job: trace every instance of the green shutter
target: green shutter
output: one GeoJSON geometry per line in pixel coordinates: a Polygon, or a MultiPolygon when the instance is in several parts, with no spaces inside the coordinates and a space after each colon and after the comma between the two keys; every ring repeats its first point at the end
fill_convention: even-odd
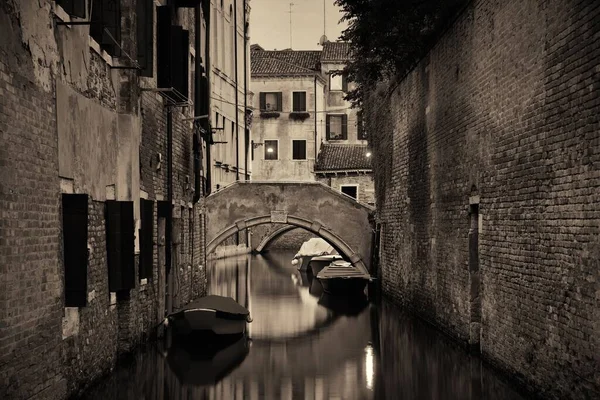
{"type": "Polygon", "coordinates": [[[326,118],[326,139],[329,140],[330,140],[330,115],[327,115],[326,118]]]}
{"type": "Polygon", "coordinates": [[[153,77],[154,45],[154,37],[153,33],[154,21],[154,0],[137,0],[137,60],[141,67],[140,76],[153,77]]]}
{"type": "Polygon", "coordinates": [[[348,138],[348,117],[345,113],[342,117],[342,138],[343,140],[347,140],[348,138]]]}
{"type": "Polygon", "coordinates": [[[260,101],[260,106],[259,104],[260,110],[261,111],[265,111],[266,109],[266,93],[262,92],[261,91],[259,95],[260,101]]]}
{"type": "Polygon", "coordinates": [[[88,196],[83,194],[62,194],[63,246],[64,272],[65,284],[65,307],[83,307],[87,305],[87,280],[88,258],[87,240],[88,234],[88,196]]]}
{"type": "Polygon", "coordinates": [[[280,92],[279,92],[275,94],[277,94],[277,107],[276,111],[282,111],[282,93],[280,92]]]}

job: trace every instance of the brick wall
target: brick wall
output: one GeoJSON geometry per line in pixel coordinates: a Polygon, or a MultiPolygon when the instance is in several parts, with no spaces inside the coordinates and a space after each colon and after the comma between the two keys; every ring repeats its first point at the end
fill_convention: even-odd
{"type": "Polygon", "coordinates": [[[600,251],[600,137],[598,133],[600,30],[600,8],[596,1],[480,1],[474,1],[410,74],[402,80],[392,94],[380,89],[371,94],[370,101],[378,107],[367,114],[367,123],[373,135],[374,158],[379,218],[383,224],[382,259],[383,290],[388,297],[409,307],[455,337],[479,347],[484,357],[544,398],[591,398],[600,396],[598,282],[600,251]],[[478,245],[469,239],[469,230],[479,232],[478,245]]]}
{"type": "Polygon", "coordinates": [[[341,185],[357,185],[358,189],[357,193],[358,197],[357,200],[362,203],[368,204],[374,206],[375,204],[375,195],[373,177],[372,175],[343,175],[341,174],[337,176],[333,175],[325,177],[321,176],[317,178],[317,181],[321,182],[331,187],[336,190],[341,191],[341,185]]]}
{"type": "MultiPolygon", "coordinates": [[[[58,172],[57,147],[53,94],[40,89],[34,82],[32,60],[22,60],[9,51],[10,46],[0,46],[0,134],[2,145],[0,149],[0,398],[25,398],[58,399],[64,396],[66,386],[60,372],[61,353],[62,283],[62,272],[59,260],[60,248],[58,172]]],[[[0,26],[8,20],[5,5],[0,5],[0,26]]],[[[0,27],[0,33],[4,41],[14,39],[0,27]]],[[[9,24],[6,28],[18,35],[18,28],[9,24]]]]}
{"type": "MultiPolygon", "coordinates": [[[[105,200],[111,197],[138,203],[140,196],[155,200],[166,200],[166,113],[161,98],[151,93],[140,94],[137,86],[156,87],[152,79],[139,82],[135,71],[112,69],[106,57],[90,46],[87,27],[56,27],[53,1],[23,2],[9,0],[0,4],[0,133],[3,145],[0,149],[0,399],[60,399],[80,393],[97,379],[112,370],[118,357],[133,349],[153,333],[163,317],[164,289],[159,286],[158,246],[154,245],[154,273],[146,283],[136,278],[135,288],[118,296],[109,293],[106,249],[105,200]],[[88,304],[79,308],[64,308],[63,293],[64,272],[62,250],[61,192],[88,193],[88,244],[90,251],[87,269],[88,304]],[[156,152],[163,153],[163,165],[159,171],[153,163],[156,152]],[[84,117],[111,117],[102,126],[84,117]],[[113,131],[119,131],[118,140],[110,142],[113,131]],[[76,140],[64,131],[77,131],[76,140]],[[93,135],[111,125],[100,137],[93,135]],[[64,119],[65,108],[74,112],[64,119]],[[140,113],[140,105],[152,111],[140,113]]],[[[193,184],[192,129],[179,109],[174,111],[173,136],[173,170],[175,218],[179,225],[176,273],[177,304],[182,305],[205,293],[204,219],[200,207],[191,205],[193,184]]],[[[123,44],[125,49],[134,49],[135,16],[133,2],[125,2],[123,9],[123,44]]],[[[189,26],[192,11],[179,12],[179,18],[189,26]]],[[[156,225],[158,218],[155,201],[155,245],[158,241],[156,225]]],[[[135,255],[135,270],[137,275],[139,256],[135,255]]]]}

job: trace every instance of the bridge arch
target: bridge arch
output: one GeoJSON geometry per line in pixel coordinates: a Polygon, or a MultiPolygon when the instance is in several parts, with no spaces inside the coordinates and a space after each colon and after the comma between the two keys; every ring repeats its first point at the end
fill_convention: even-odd
{"type": "Polygon", "coordinates": [[[224,240],[237,232],[259,225],[275,223],[284,224],[291,229],[298,227],[311,232],[327,241],[358,268],[366,272],[370,271],[372,238],[371,215],[375,209],[360,202],[319,182],[270,182],[240,181],[208,196],[205,200],[207,254],[213,252],[224,240]]]}
{"type": "Polygon", "coordinates": [[[270,243],[286,233],[294,229],[297,229],[297,227],[292,225],[286,225],[269,233],[268,235],[262,238],[259,244],[256,248],[256,252],[260,253],[264,250],[266,246],[270,244],[270,243]]]}

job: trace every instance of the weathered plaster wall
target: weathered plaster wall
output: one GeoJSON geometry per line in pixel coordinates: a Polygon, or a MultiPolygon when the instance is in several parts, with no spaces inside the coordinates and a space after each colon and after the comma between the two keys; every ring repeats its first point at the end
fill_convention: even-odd
{"type": "Polygon", "coordinates": [[[317,110],[322,111],[324,91],[324,85],[321,80],[317,80],[316,95],[314,77],[261,78],[256,76],[252,81],[252,90],[255,94],[253,106],[256,110],[260,109],[260,92],[282,92],[282,110],[278,118],[264,118],[260,116],[260,112],[256,111],[253,124],[252,136],[255,143],[262,143],[266,140],[278,140],[278,160],[265,160],[265,145],[261,146],[254,149],[253,170],[253,179],[262,180],[314,181],[315,145],[317,139],[316,151],[318,152],[320,141],[324,137],[325,121],[325,114],[321,112],[317,114],[317,137],[315,137],[315,101],[317,101],[317,110]],[[306,107],[310,117],[303,121],[292,120],[289,115],[293,109],[293,91],[306,91],[306,107]],[[306,140],[306,160],[292,160],[293,152],[292,142],[294,140],[306,140]]]}
{"type": "MultiPolygon", "coordinates": [[[[327,229],[344,241],[368,269],[370,265],[371,241],[364,238],[371,238],[371,226],[369,218],[373,210],[320,183],[298,183],[240,182],[206,198],[206,215],[207,221],[206,240],[210,251],[210,244],[229,227],[249,218],[271,216],[271,211],[284,211],[290,216],[301,218],[312,223],[314,230],[327,229]]],[[[277,222],[268,219],[265,223],[277,222]]],[[[333,245],[337,244],[325,237],[333,245]]],[[[345,254],[351,258],[353,254],[345,254]]]]}
{"type": "Polygon", "coordinates": [[[381,259],[383,290],[388,297],[409,307],[455,337],[479,347],[484,356],[541,397],[585,399],[600,396],[599,324],[600,218],[600,138],[598,132],[600,29],[600,9],[596,1],[474,1],[428,54],[391,94],[374,93],[371,104],[378,104],[369,114],[369,132],[374,133],[373,141],[378,207],[383,228],[381,259]],[[478,242],[469,239],[474,231],[479,230],[478,242]],[[479,204],[478,216],[471,204],[479,204]]]}
{"type": "Polygon", "coordinates": [[[372,175],[351,175],[339,174],[337,175],[332,175],[325,177],[318,177],[317,181],[321,182],[341,192],[341,186],[346,185],[357,185],[357,194],[358,196],[357,201],[373,206],[375,206],[375,195],[374,184],[372,175]]]}

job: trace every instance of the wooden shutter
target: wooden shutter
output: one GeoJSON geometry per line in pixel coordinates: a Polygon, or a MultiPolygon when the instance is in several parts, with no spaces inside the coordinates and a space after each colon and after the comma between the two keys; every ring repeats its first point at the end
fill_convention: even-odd
{"type": "Polygon", "coordinates": [[[276,93],[277,101],[277,107],[276,111],[282,111],[282,94],[283,93],[280,92],[276,93]]]}
{"type": "Polygon", "coordinates": [[[134,223],[133,202],[106,201],[106,227],[107,257],[109,273],[109,291],[114,292],[131,289],[135,286],[134,248],[135,232],[134,223]]]}
{"type": "Polygon", "coordinates": [[[75,16],[81,18],[87,18],[86,11],[86,0],[57,0],[56,3],[62,7],[65,11],[65,12],[71,16],[75,16]]]}
{"type": "Polygon", "coordinates": [[[344,74],[342,76],[342,90],[345,92],[349,91],[348,90],[348,85],[347,76],[348,75],[344,74]]]}
{"type": "Polygon", "coordinates": [[[154,26],[154,0],[137,0],[136,6],[137,8],[137,60],[141,67],[140,76],[153,77],[154,42],[153,28],[154,26]]]}
{"type": "Polygon", "coordinates": [[[99,43],[101,47],[111,55],[115,57],[120,57],[121,53],[121,15],[120,0],[92,0],[92,23],[90,27],[90,35],[99,43]]]}
{"type": "Polygon", "coordinates": [[[259,104],[260,110],[261,111],[265,111],[266,109],[266,93],[262,92],[261,91],[259,95],[260,101],[260,106],[259,104]]]}
{"type": "Polygon", "coordinates": [[[343,116],[342,114],[342,138],[343,140],[347,140],[348,138],[348,117],[345,113],[343,116]]]}
{"type": "Polygon", "coordinates": [[[180,26],[172,26],[171,29],[171,79],[172,85],[186,100],[189,96],[189,33],[187,30],[183,30],[180,26]]]}
{"type": "Polygon", "coordinates": [[[329,140],[330,140],[330,115],[327,115],[326,118],[326,139],[329,140]]]}
{"type": "Polygon", "coordinates": [[[293,104],[292,111],[295,112],[300,111],[298,110],[299,106],[299,98],[300,92],[293,92],[293,104]]]}
{"type": "Polygon", "coordinates": [[[305,112],[307,110],[306,97],[307,99],[306,92],[300,92],[300,102],[301,108],[299,111],[305,112]]]}
{"type": "Polygon", "coordinates": [[[306,159],[306,141],[304,140],[294,140],[293,143],[293,159],[296,160],[302,160],[306,159]]]}
{"type": "Polygon", "coordinates": [[[171,19],[170,8],[167,6],[160,6],[156,8],[157,12],[157,86],[160,88],[171,88],[171,65],[172,61],[171,52],[171,19]]]}
{"type": "Polygon", "coordinates": [[[87,305],[87,280],[88,258],[87,240],[88,236],[88,196],[83,194],[62,194],[62,202],[63,236],[65,287],[65,307],[83,307],[87,305]]]}
{"type": "Polygon", "coordinates": [[[121,224],[122,246],[121,250],[122,262],[122,283],[121,288],[125,290],[131,289],[135,287],[135,228],[134,207],[134,203],[130,201],[122,201],[124,202],[119,202],[121,207],[121,224]]]}
{"type": "Polygon", "coordinates": [[[107,258],[109,281],[109,292],[115,292],[122,289],[122,267],[121,269],[122,257],[121,210],[120,202],[112,201],[106,201],[106,236],[107,258]]]}

